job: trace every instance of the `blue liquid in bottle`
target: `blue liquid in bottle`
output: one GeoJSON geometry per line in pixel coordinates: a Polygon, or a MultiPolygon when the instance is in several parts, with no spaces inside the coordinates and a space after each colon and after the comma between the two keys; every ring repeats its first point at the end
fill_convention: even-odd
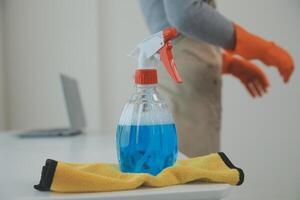
{"type": "Polygon", "coordinates": [[[121,171],[125,172],[140,173],[150,173],[148,174],[156,175],[160,172],[165,168],[171,166],[175,163],[177,156],[177,138],[175,125],[173,124],[144,125],[118,125],[117,130],[117,143],[118,157],[120,165],[121,171]]]}

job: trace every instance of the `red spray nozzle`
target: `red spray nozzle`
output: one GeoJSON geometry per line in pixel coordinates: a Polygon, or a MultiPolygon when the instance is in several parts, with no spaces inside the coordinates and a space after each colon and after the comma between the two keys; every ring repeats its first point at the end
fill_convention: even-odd
{"type": "Polygon", "coordinates": [[[176,66],[171,49],[172,51],[172,45],[170,40],[176,38],[177,34],[177,32],[175,28],[167,28],[163,31],[163,35],[165,44],[160,50],[160,59],[164,65],[171,77],[178,83],[182,83],[182,80],[176,68],[176,66]]]}
{"type": "Polygon", "coordinates": [[[174,28],[171,27],[169,28],[164,29],[163,33],[164,41],[165,42],[167,42],[171,40],[172,39],[176,38],[177,34],[177,30],[174,28]]]}

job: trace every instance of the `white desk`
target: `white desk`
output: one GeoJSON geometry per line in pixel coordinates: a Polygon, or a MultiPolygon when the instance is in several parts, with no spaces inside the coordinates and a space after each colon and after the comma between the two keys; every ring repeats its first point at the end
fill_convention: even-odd
{"type": "Polygon", "coordinates": [[[116,162],[116,156],[114,139],[114,134],[85,134],[73,137],[45,138],[30,138],[24,139],[18,138],[14,133],[0,133],[0,200],[25,199],[52,199],[69,199],[76,200],[82,199],[119,200],[140,199],[147,200],[162,199],[166,200],[187,199],[195,200],[206,199],[221,199],[227,196],[230,190],[230,186],[226,184],[208,184],[196,183],[160,188],[141,188],[136,190],[116,192],[74,194],[68,194],[45,192],[41,192],[34,189],[33,185],[38,183],[42,167],[47,158],[69,162],[116,162]]]}

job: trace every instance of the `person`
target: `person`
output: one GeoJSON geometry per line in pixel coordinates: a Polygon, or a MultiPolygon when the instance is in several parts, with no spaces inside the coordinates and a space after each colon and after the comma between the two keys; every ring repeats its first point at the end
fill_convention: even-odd
{"type": "Polygon", "coordinates": [[[164,70],[159,70],[160,88],[169,101],[178,132],[179,146],[179,150],[190,157],[197,156],[219,151],[220,145],[221,101],[221,84],[222,86],[221,74],[232,75],[239,79],[251,96],[255,97],[262,96],[266,93],[269,86],[269,82],[264,72],[256,65],[250,62],[256,59],[262,61],[265,65],[277,68],[285,83],[289,81],[291,75],[294,69],[293,59],[288,52],[273,42],[264,39],[254,34],[249,32],[241,26],[229,20],[218,12],[215,8],[215,4],[214,0],[140,0],[141,8],[147,24],[152,33],[160,31],[167,27],[175,27],[181,35],[174,42],[173,53],[179,72],[183,79],[183,84],[178,85],[173,83],[164,70]]]}

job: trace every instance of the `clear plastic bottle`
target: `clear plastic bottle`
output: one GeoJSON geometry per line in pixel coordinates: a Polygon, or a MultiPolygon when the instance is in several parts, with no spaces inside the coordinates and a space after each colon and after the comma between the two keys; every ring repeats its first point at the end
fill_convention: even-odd
{"type": "Polygon", "coordinates": [[[117,137],[116,137],[118,157],[121,171],[125,172],[142,173],[149,173],[155,176],[165,168],[171,166],[175,163],[177,156],[177,137],[175,125],[171,114],[168,109],[167,105],[158,93],[156,89],[156,84],[149,85],[136,85],[136,91],[125,106],[118,124],[117,131],[117,137]]]}
{"type": "Polygon", "coordinates": [[[171,166],[175,163],[177,156],[177,137],[175,125],[171,114],[168,109],[167,105],[157,92],[156,87],[158,81],[156,67],[161,62],[165,67],[170,75],[177,83],[181,83],[182,79],[177,71],[175,62],[171,51],[172,47],[171,40],[177,37],[177,32],[175,28],[168,28],[150,36],[137,45],[131,55],[138,59],[138,67],[135,72],[136,91],[125,106],[121,115],[117,128],[117,135],[116,139],[118,156],[120,168],[122,172],[143,173],[147,173],[156,175],[165,168],[171,166]]]}

